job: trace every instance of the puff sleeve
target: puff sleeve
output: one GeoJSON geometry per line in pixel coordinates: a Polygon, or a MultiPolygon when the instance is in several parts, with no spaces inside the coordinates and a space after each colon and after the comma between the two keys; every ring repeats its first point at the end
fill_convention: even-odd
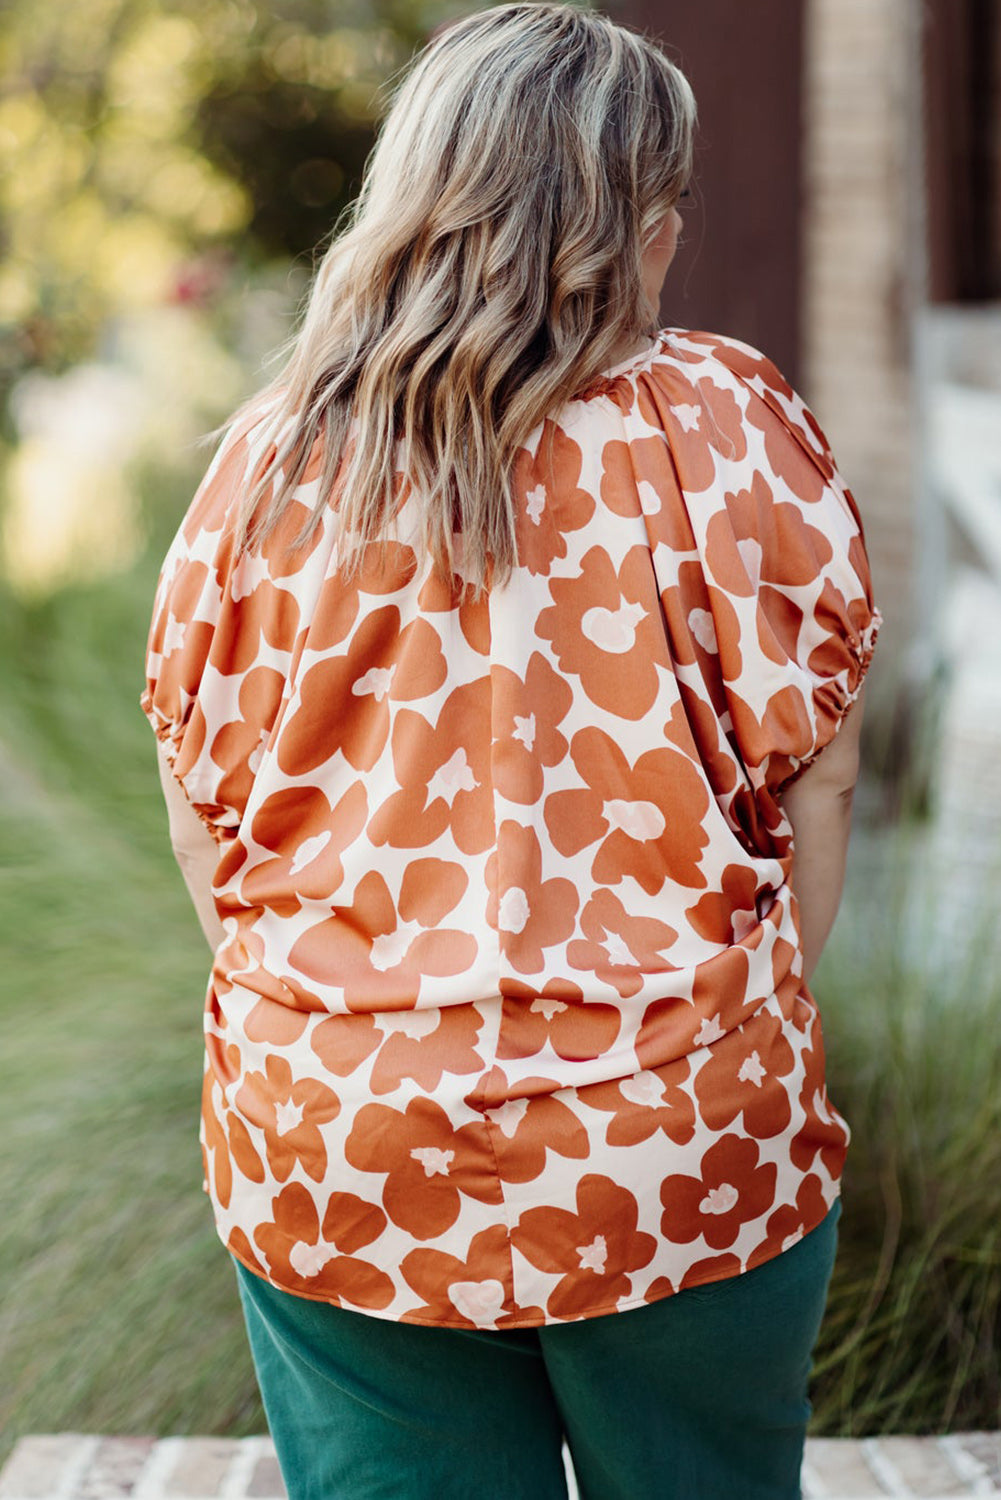
{"type": "Polygon", "coordinates": [[[729,718],[729,735],[753,785],[774,795],[828,745],[860,692],[882,619],[875,604],[862,522],[854,497],[838,472],[828,442],[812,413],[770,360],[751,346],[714,335],[691,335],[691,351],[710,345],[710,358],[691,369],[698,392],[698,424],[681,441],[704,446],[712,465],[682,447],[674,457],[700,557],[699,607],[686,612],[694,647],[711,646],[716,693],[729,718]]]}
{"type": "Polygon", "coordinates": [[[738,554],[751,594],[733,598],[742,618],[741,660],[726,687],[734,731],[745,765],[759,770],[772,793],[798,775],[832,739],[858,696],[871,661],[882,617],[875,603],[862,521],[855,499],[836,468],[829,443],[811,411],[769,360],[755,352],[751,360],[737,352],[736,371],[749,392],[744,427],[754,462],[745,483],[727,488],[725,517],[710,543],[708,562],[714,571],[719,556],[738,554]]]}
{"type": "Polygon", "coordinates": [[[268,556],[234,553],[233,528],[243,494],[259,464],[268,461],[268,444],[258,440],[260,414],[236,423],[224,437],[167,552],[156,587],[146,649],[146,682],[139,703],[167,754],[168,763],[192,807],[218,843],[237,833],[251,787],[281,705],[298,626],[299,609],[294,595],[271,577],[268,556]]]}

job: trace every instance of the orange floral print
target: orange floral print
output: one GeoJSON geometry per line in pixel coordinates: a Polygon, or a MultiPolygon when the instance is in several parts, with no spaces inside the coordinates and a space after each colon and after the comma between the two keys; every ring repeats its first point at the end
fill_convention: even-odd
{"type": "Polygon", "coordinates": [[[748,1258],[748,1268],[771,1258],[796,1241],[825,1217],[827,1208],[819,1176],[811,1174],[804,1178],[797,1192],[795,1206],[783,1205],[768,1217],[766,1236],[748,1258]]]}
{"type": "Polygon", "coordinates": [[[567,753],[567,740],[557,727],[566,716],[573,702],[573,692],[539,652],[533,652],[523,679],[503,666],[491,669],[495,709],[494,742],[492,748],[492,776],[498,791],[509,800],[533,805],[540,797],[544,783],[544,767],[560,766],[567,753]]]}
{"type": "Polygon", "coordinates": [[[385,879],[374,871],[361,878],[351,905],[334,907],[334,914],[306,930],[294,944],[288,960],[310,979],[342,987],[346,1007],[356,1011],[409,1009],[418,1003],[423,975],[461,974],[475,954],[477,941],[468,933],[435,925],[429,928],[422,925],[419,908],[413,921],[401,921],[385,879]]]}
{"type": "Polygon", "coordinates": [[[544,950],[564,941],[573,930],[578,901],[576,890],[570,881],[560,878],[542,881],[542,854],[536,832],[506,819],[498,832],[498,846],[501,856],[491,855],[487,867],[487,882],[490,893],[486,913],[487,922],[499,931],[505,955],[511,964],[522,973],[533,974],[544,968],[544,950]]]}
{"type": "Polygon", "coordinates": [[[584,1001],[582,989],[574,983],[562,980],[549,980],[539,992],[521,981],[503,979],[500,988],[504,997],[496,1055],[501,1059],[530,1057],[548,1045],[561,1059],[581,1061],[599,1057],[610,1048],[619,1032],[621,1019],[618,1009],[609,1004],[584,1001]]]}
{"type": "Polygon", "coordinates": [[[580,1179],[576,1193],[577,1213],[550,1207],[531,1208],[522,1213],[510,1236],[519,1252],[541,1270],[562,1276],[547,1302],[547,1310],[556,1318],[572,1318],[596,1307],[609,1308],[632,1292],[631,1274],[650,1264],[656,1249],[655,1237],[637,1230],[638,1206],[634,1195],[603,1175],[587,1174],[580,1179]]]}
{"type": "Polygon", "coordinates": [[[642,986],[644,976],[658,970],[668,972],[674,967],[664,956],[676,941],[677,931],[654,917],[630,917],[621,901],[613,892],[602,889],[585,906],[580,925],[586,940],[576,940],[567,946],[567,959],[572,968],[589,972],[613,985],[624,999],[636,994],[642,986]]]}
{"type": "Polygon", "coordinates": [[[460,851],[472,855],[487,848],[494,834],[490,777],[490,679],[483,677],[450,693],[433,726],[417,711],[400,710],[392,735],[393,762],[400,787],[375,813],[368,830],[373,844],[406,848],[427,847],[449,829],[460,851]]]}
{"type": "Polygon", "coordinates": [[[708,841],[702,820],[709,804],[705,786],[691,761],[670,747],[647,751],[632,765],[615,741],[598,728],[578,731],[571,743],[571,757],[585,788],[551,793],[543,806],[547,828],[557,850],[571,855],[601,840],[590,867],[595,882],[617,884],[629,873],[650,894],[657,894],[667,878],[687,886],[703,887],[706,881],[699,867],[701,853],[708,841]],[[628,788],[630,796],[615,795],[628,788]]]}
{"type": "Polygon", "coordinates": [[[677,1144],[687,1144],[695,1135],[695,1101],[681,1086],[690,1072],[686,1059],[657,1071],[641,1070],[626,1080],[591,1085],[586,1092],[586,1101],[591,1107],[613,1113],[605,1137],[609,1145],[627,1147],[648,1139],[660,1131],[677,1144]]]}
{"type": "Polygon", "coordinates": [[[535,626],[537,636],[550,641],[563,674],[579,678],[583,691],[593,703],[628,720],[641,718],[654,703],[658,688],[658,663],[664,663],[663,635],[659,623],[648,550],[639,546],[631,548],[617,570],[606,551],[593,547],[584,556],[578,577],[550,579],[549,588],[554,604],[540,613],[535,626]]]}
{"type": "Polygon", "coordinates": [[[758,1164],[759,1150],[754,1142],[731,1133],[719,1138],[703,1155],[700,1177],[677,1174],[667,1176],[661,1186],[661,1200],[665,1210],[661,1222],[662,1232],[671,1239],[687,1243],[701,1235],[713,1249],[722,1249],[732,1244],[744,1222],[759,1218],[773,1202],[777,1170],[773,1163],[758,1164]]]}
{"type": "Polygon", "coordinates": [[[531,533],[531,546],[527,548],[527,565],[531,573],[547,573],[552,563],[567,556],[566,535],[585,527],[594,513],[595,501],[589,491],[578,486],[582,463],[581,446],[558,425],[546,420],[543,425],[536,454],[522,448],[515,457],[513,481],[518,493],[524,497],[516,515],[517,531],[531,533]]]}
{"type": "Polygon", "coordinates": [[[392,1024],[383,1028],[386,1037],[372,1070],[371,1087],[375,1095],[396,1091],[404,1078],[413,1079],[426,1092],[433,1093],[445,1072],[461,1075],[482,1071],[484,1061],[476,1047],[483,1020],[473,1006],[454,1006],[435,1011],[424,1011],[406,1014],[405,1023],[410,1030],[418,1022],[420,1029],[417,1035],[392,1030],[392,1024]]]}
{"type": "Polygon", "coordinates": [[[213,738],[210,751],[213,760],[225,770],[219,782],[218,796],[220,801],[242,812],[246,807],[270,733],[278,713],[285,685],[284,677],[272,668],[261,666],[248,671],[242,680],[237,702],[240,718],[223,726],[213,738]]]}
{"type": "Polygon", "coordinates": [[[685,491],[695,494],[707,490],[715,480],[718,454],[728,460],[740,461],[747,451],[742,412],[734,392],[717,387],[711,378],[700,376],[689,382],[678,382],[668,401],[665,394],[648,382],[640,382],[638,395],[640,412],[652,426],[662,427],[673,454],[679,480],[685,491]]]}
{"type": "Polygon", "coordinates": [[[236,1106],[242,1115],[263,1130],[269,1169],[279,1182],[285,1182],[298,1164],[316,1182],[322,1181],[327,1165],[327,1154],[320,1127],[335,1119],[341,1108],[338,1096],[324,1084],[314,1079],[293,1080],[291,1067],[284,1058],[269,1054],[265,1063],[265,1073],[252,1072],[246,1076],[236,1096],[236,1106]]]}
{"type": "Polygon", "coordinates": [[[291,1183],[276,1196],[272,1205],[272,1219],[257,1228],[254,1238],[272,1270],[290,1290],[311,1293],[321,1269],[330,1300],[346,1299],[349,1304],[385,1307],[393,1297],[393,1283],[387,1275],[372,1264],[349,1253],[378,1239],[386,1218],[379,1209],[350,1194],[336,1193],[331,1196],[321,1225],[314,1198],[302,1184],[291,1183]]]}
{"type": "Polygon", "coordinates": [[[789,1125],[792,1111],[788,1091],[782,1080],[794,1070],[795,1056],[784,1034],[784,1023],[781,1018],[759,1011],[729,1033],[698,1074],[694,1086],[703,1120],[717,1131],[728,1126],[741,1114],[748,1134],[760,1139],[775,1136],[789,1125]]]}
{"type": "MultiPolygon", "coordinates": [[[[421,498],[397,469],[389,534],[366,545],[358,573],[346,579],[335,547],[341,491],[321,497],[322,432],[280,524],[263,545],[236,553],[233,523],[255,474],[269,475],[276,459],[275,404],[264,397],[231,426],[170,545],[157,582],[140,701],[171,772],[218,849],[211,891],[223,929],[205,989],[204,1172],[221,1237],[250,1268],[276,1286],[390,1319],[475,1328],[530,1328],[697,1290],[779,1254],[819,1223],[837,1197],[850,1131],[827,1094],[820,1014],[805,983],[792,879],[796,849],[781,791],[830,741],[860,692],[879,630],[859,511],[812,413],[762,352],[723,336],[668,327],[640,354],[586,382],[524,441],[510,472],[517,555],[511,578],[473,589],[457,532],[452,575],[438,575],[421,536],[421,498]],[[289,545],[321,505],[309,544],[289,545]]],[[[355,431],[336,460],[343,481],[355,431]]]]}
{"type": "Polygon", "coordinates": [[[417,1097],[401,1112],[375,1102],[361,1107],[345,1144],[345,1155],[350,1164],[362,1172],[385,1175],[382,1202],[392,1222],[420,1240],[435,1238],[457,1220],[463,1194],[492,1205],[503,1200],[493,1168],[493,1159],[482,1123],[454,1129],[445,1111],[430,1099],[417,1097]]]}
{"type": "Polygon", "coordinates": [[[258,855],[240,877],[241,896],[250,905],[270,906],[285,913],[299,910],[302,899],[318,899],[337,891],[343,879],[342,854],[364,825],[368,804],[362,782],[353,782],[333,808],[321,790],[309,787],[294,788],[275,792],[258,810],[251,825],[252,838],[259,849],[275,851],[272,860],[258,855]]]}
{"type": "Polygon", "coordinates": [[[546,1163],[547,1152],[553,1152],[562,1157],[583,1160],[590,1154],[588,1133],[571,1108],[550,1095],[541,1094],[531,1098],[512,1099],[486,1113],[494,1128],[492,1142],[499,1177],[506,1182],[527,1182],[539,1177],[546,1163]]]}
{"type": "MultiPolygon", "coordinates": [[[[425,1300],[421,1307],[408,1314],[406,1320],[467,1327],[502,1328],[513,1322],[521,1322],[520,1311],[514,1301],[507,1233],[502,1226],[494,1226],[473,1236],[466,1259],[432,1248],[415,1248],[403,1260],[401,1270],[406,1282],[425,1300]]],[[[541,1308],[532,1312],[541,1318],[541,1308]]]]}
{"type": "Polygon", "coordinates": [[[758,924],[757,902],[759,889],[754,873],[742,865],[732,864],[723,870],[720,882],[721,890],[710,892],[686,910],[686,915],[692,927],[710,942],[724,946],[743,941],[758,924]]]}

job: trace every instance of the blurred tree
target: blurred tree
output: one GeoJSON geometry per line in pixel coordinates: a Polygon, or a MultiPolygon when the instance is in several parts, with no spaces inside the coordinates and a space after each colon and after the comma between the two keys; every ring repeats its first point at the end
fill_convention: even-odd
{"type": "Polygon", "coordinates": [[[123,312],[171,301],[212,300],[234,260],[254,263],[306,254],[326,235],[355,191],[384,101],[383,87],[437,23],[476,4],[447,5],[433,0],[169,0],[8,0],[0,16],[0,70],[6,83],[0,105],[0,146],[6,165],[0,181],[0,403],[18,375],[31,366],[57,371],[95,352],[105,325],[123,312]]]}

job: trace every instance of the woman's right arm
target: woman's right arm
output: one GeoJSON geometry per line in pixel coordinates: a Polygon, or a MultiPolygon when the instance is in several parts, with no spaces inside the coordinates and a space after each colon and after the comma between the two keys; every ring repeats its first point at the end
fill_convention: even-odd
{"type": "Polygon", "coordinates": [[[804,958],[804,981],[809,982],[834,923],[842,893],[851,823],[852,798],[859,771],[859,746],[864,694],[864,688],[833,739],[778,798],[792,825],[794,836],[794,854],[791,884],[799,906],[804,958]]]}

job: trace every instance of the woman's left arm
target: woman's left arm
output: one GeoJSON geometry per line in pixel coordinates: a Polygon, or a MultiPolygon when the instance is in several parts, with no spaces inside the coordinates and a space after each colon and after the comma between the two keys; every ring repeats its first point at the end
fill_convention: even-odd
{"type": "Polygon", "coordinates": [[[206,939],[214,953],[225,934],[217,913],[211,889],[213,877],[220,858],[219,845],[191,806],[171,770],[162,742],[157,741],[160,778],[167,809],[170,835],[173,850],[206,939]]]}

